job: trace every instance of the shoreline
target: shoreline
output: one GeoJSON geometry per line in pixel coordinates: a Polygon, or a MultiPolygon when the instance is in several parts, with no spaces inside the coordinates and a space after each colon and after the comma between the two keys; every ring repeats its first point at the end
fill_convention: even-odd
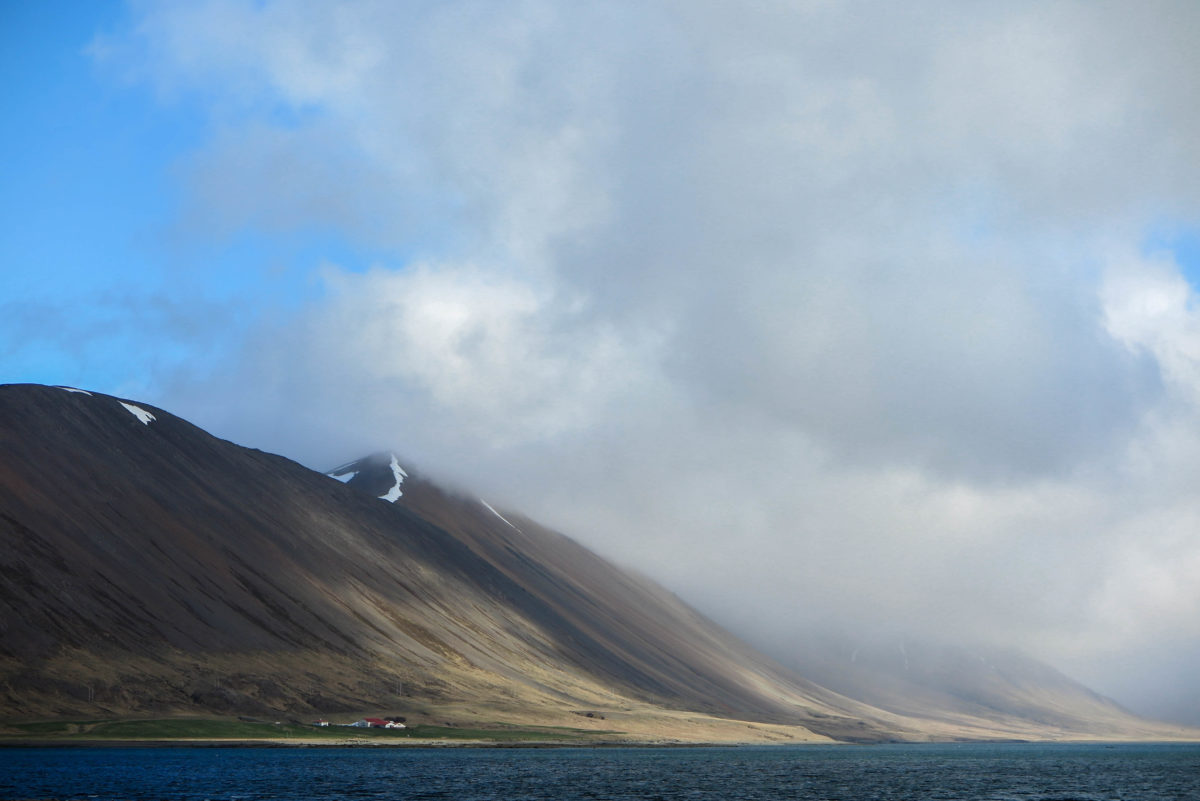
{"type": "Polygon", "coordinates": [[[999,746],[1014,745],[1037,746],[1106,746],[1161,745],[1200,746],[1200,740],[1153,739],[1149,740],[1107,740],[1103,739],[1051,740],[1010,739],[982,740],[844,742],[840,741],[783,743],[739,742],[702,742],[588,741],[579,742],[539,741],[510,742],[479,740],[450,740],[440,739],[374,742],[366,740],[331,741],[323,740],[215,739],[97,739],[91,740],[19,739],[0,739],[0,749],[75,748],[143,748],[147,749],[176,748],[212,749],[216,748],[307,749],[346,748],[357,749],[495,749],[511,750],[597,749],[774,748],[909,746],[999,746]]]}
{"type": "MultiPolygon", "coordinates": [[[[581,742],[537,741],[513,742],[474,740],[448,740],[366,741],[224,740],[217,739],[143,740],[59,740],[0,740],[0,750],[7,748],[160,748],[183,747],[208,748],[351,748],[374,749],[408,748],[527,749],[533,750],[578,748],[583,749],[640,748],[707,748],[778,747],[752,742],[678,742],[588,741],[581,742]]],[[[856,743],[792,743],[777,746],[840,745],[856,745],[856,743]]]]}

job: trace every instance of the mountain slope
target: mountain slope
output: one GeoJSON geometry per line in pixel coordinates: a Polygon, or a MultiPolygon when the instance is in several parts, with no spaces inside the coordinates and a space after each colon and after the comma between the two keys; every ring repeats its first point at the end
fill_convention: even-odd
{"type": "Polygon", "coordinates": [[[823,686],[901,716],[915,715],[951,724],[985,720],[1000,728],[1015,729],[1032,724],[1064,731],[1089,731],[1097,735],[1130,736],[1139,731],[1150,738],[1163,727],[1159,724],[1139,720],[1115,702],[1091,690],[1045,664],[1013,650],[897,637],[869,639],[841,634],[816,634],[810,632],[789,645],[776,648],[776,657],[823,686]]]}
{"type": "Polygon", "coordinates": [[[326,477],[283,458],[224,442],[163,410],[98,394],[27,385],[0,387],[0,715],[24,715],[202,711],[305,714],[390,709],[431,720],[505,720],[616,729],[641,739],[925,739],[933,737],[1078,736],[1086,727],[1020,718],[1002,721],[967,714],[941,719],[917,709],[888,710],[839,695],[784,669],[709,622],[652,582],[615,567],[563,536],[473,498],[447,493],[388,454],[345,465],[326,477]]]}
{"type": "Polygon", "coordinates": [[[785,702],[770,699],[755,685],[766,662],[649,584],[615,570],[563,538],[539,530],[543,550],[589,561],[588,569],[648,607],[626,621],[599,593],[544,565],[521,542],[529,540],[480,503],[443,494],[418,478],[410,483],[429,519],[402,504],[389,503],[279,457],[225,443],[161,409],[131,403],[149,422],[112,397],[40,387],[0,386],[0,529],[6,546],[0,566],[0,658],[3,669],[0,708],[11,714],[87,711],[90,703],[111,710],[184,709],[317,711],[462,702],[499,705],[508,697],[517,712],[535,707],[659,705],[799,725],[810,708],[832,715],[818,688],[810,699],[799,684],[785,702]],[[654,638],[673,629],[677,644],[706,643],[726,650],[704,662],[697,651],[678,653],[654,638]]]}

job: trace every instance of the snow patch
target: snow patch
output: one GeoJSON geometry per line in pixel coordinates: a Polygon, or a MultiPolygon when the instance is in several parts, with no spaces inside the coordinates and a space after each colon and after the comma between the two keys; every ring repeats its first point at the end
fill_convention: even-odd
{"type": "Polygon", "coordinates": [[[92,396],[91,392],[85,390],[72,387],[64,386],[57,386],[57,388],[68,392],[86,394],[84,395],[92,396]]]}
{"type": "Polygon", "coordinates": [[[324,473],[324,474],[337,480],[343,483],[347,483],[357,477],[361,471],[358,469],[359,461],[351,461],[337,467],[324,473]]]}
{"type": "Polygon", "coordinates": [[[480,503],[501,520],[519,533],[523,533],[522,531],[505,518],[495,509],[483,499],[479,499],[480,503]]]}
{"type": "Polygon", "coordinates": [[[391,457],[390,465],[395,481],[395,483],[387,493],[378,497],[391,503],[393,503],[402,496],[401,487],[403,481],[407,474],[401,467],[394,453],[391,457]]]}
{"type": "Polygon", "coordinates": [[[153,414],[135,405],[123,402],[119,402],[123,407],[144,424],[147,425],[156,419],[153,414]]]}

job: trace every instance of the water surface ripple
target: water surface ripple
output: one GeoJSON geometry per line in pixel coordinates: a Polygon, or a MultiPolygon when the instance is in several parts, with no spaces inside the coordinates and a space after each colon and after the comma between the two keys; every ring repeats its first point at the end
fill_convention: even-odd
{"type": "Polygon", "coordinates": [[[824,801],[870,801],[886,799],[968,801],[1193,801],[1200,798],[1200,744],[1072,745],[1060,743],[703,748],[429,749],[337,748],[0,748],[0,799],[185,799],[189,801],[256,801],[260,799],[445,799],[455,801],[533,801],[543,799],[658,799],[668,801],[691,799],[820,799],[824,801]]]}

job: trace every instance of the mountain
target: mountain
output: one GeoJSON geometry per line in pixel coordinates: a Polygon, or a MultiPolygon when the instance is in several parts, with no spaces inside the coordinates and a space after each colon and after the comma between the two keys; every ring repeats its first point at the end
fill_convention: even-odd
{"type": "Polygon", "coordinates": [[[1138,720],[1117,703],[1085,687],[1050,666],[1017,651],[978,644],[967,645],[898,636],[869,638],[838,634],[809,632],[789,645],[775,649],[774,656],[829,689],[902,716],[916,715],[955,725],[987,720],[997,727],[1014,730],[1033,725],[1068,731],[1091,731],[1098,734],[1141,731],[1150,737],[1160,725],[1138,720]]]}
{"type": "MultiPolygon", "coordinates": [[[[1124,713],[1093,723],[1086,714],[1050,721],[1032,713],[939,715],[937,709],[848,698],[781,666],[709,621],[650,580],[612,565],[573,541],[518,514],[437,485],[388,452],[320,474],[285,458],[225,442],[160,408],[71,388],[0,385],[0,717],[194,712],[304,715],[390,710],[420,721],[457,724],[498,722],[591,728],[635,740],[781,741],[1169,735],[1124,713]]],[[[866,699],[862,686],[845,686],[866,699]]]]}

